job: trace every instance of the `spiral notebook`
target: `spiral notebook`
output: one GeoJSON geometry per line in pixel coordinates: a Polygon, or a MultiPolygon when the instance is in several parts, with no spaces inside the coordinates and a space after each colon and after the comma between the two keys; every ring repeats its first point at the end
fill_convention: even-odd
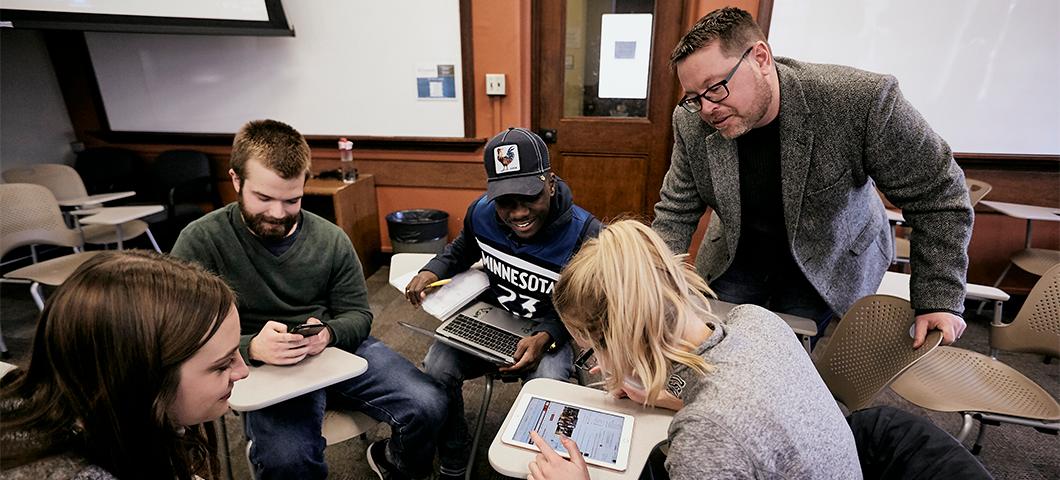
{"type": "MultiPolygon", "coordinates": [[[[485,272],[477,268],[472,268],[453,277],[451,282],[428,293],[422,304],[423,310],[440,320],[447,320],[462,308],[470,303],[489,287],[489,279],[485,272]]],[[[391,285],[403,292],[408,283],[419,273],[418,269],[390,280],[391,285]]]]}

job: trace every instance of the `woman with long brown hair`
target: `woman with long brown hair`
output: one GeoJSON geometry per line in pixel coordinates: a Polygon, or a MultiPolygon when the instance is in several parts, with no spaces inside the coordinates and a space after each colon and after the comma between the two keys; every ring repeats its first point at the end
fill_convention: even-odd
{"type": "Polygon", "coordinates": [[[150,253],[129,251],[101,253],[86,262],[50,297],[40,317],[28,367],[5,375],[0,390],[0,446],[3,452],[3,476],[11,478],[53,478],[190,479],[196,476],[211,477],[216,473],[214,450],[200,424],[219,418],[225,412],[233,384],[249,374],[238,352],[239,324],[232,291],[219,278],[190,263],[150,253]]]}

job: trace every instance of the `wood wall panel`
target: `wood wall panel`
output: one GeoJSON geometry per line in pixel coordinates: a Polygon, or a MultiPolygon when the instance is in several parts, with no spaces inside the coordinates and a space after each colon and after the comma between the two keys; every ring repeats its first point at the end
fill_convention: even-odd
{"type": "Polygon", "coordinates": [[[553,167],[557,174],[567,182],[573,192],[575,203],[589,211],[602,220],[606,221],[630,212],[640,212],[643,199],[648,165],[647,158],[642,156],[601,156],[595,155],[561,154],[554,160],[553,167]]]}
{"type": "MultiPolygon", "coordinates": [[[[992,189],[983,199],[989,200],[1060,208],[1060,161],[1048,160],[1029,163],[1014,164],[1012,168],[1005,168],[1005,161],[983,164],[976,160],[958,160],[959,164],[973,164],[964,166],[966,177],[991,183],[992,189]]],[[[1024,247],[1026,221],[1005,216],[980,203],[976,208],[976,219],[969,251],[970,262],[968,280],[973,283],[992,285],[1008,263],[1008,259],[1024,247]]],[[[1034,222],[1033,227],[1032,247],[1060,250],[1060,222],[1034,222]]],[[[1000,288],[1009,293],[1022,295],[1028,293],[1038,278],[1013,266],[1000,288]]]]}
{"type": "MultiPolygon", "coordinates": [[[[982,209],[977,209],[975,225],[969,249],[970,265],[968,275],[969,282],[990,285],[994,283],[1008,263],[1010,257],[1024,248],[1025,228],[1025,221],[982,209]]],[[[1035,222],[1033,226],[1032,246],[1036,248],[1044,248],[1060,250],[1060,222],[1035,222]]],[[[1038,278],[1013,266],[1000,287],[1011,294],[1027,294],[1038,278]]]]}
{"type": "MultiPolygon", "coordinates": [[[[438,152],[423,150],[391,151],[355,149],[354,163],[359,172],[373,174],[377,186],[471,189],[484,190],[486,178],[482,163],[481,148],[474,152],[438,152]]],[[[214,176],[226,202],[235,200],[234,192],[230,185],[228,172],[231,147],[225,146],[194,144],[130,144],[93,142],[88,146],[105,145],[116,146],[133,150],[150,163],[162,152],[173,149],[191,149],[204,152],[209,156],[214,176]]],[[[312,168],[314,173],[336,169],[340,166],[337,149],[312,148],[313,163],[312,168]]]]}
{"type": "MultiPolygon", "coordinates": [[[[484,189],[486,184],[485,172],[481,162],[472,163],[443,161],[387,160],[355,159],[354,163],[359,172],[371,173],[376,176],[378,186],[392,186],[438,188],[484,189]]],[[[321,171],[338,168],[339,161],[324,159],[314,159],[314,171],[321,171]]]]}
{"type": "Polygon", "coordinates": [[[994,168],[970,167],[964,167],[966,177],[987,182],[992,186],[992,190],[983,198],[987,200],[1047,206],[1060,206],[1060,161],[1054,162],[1044,162],[1038,169],[1016,170],[1000,168],[1004,164],[995,164],[994,168]]]}

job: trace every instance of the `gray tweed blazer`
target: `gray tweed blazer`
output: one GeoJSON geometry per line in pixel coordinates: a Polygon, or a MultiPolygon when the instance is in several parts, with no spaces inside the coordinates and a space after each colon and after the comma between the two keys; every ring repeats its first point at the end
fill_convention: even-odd
{"type": "MultiPolygon", "coordinates": [[[[889,226],[876,187],[901,209],[914,233],[911,244],[911,298],[914,308],[963,311],[967,253],[974,218],[962,172],[953,159],[950,148],[902,96],[896,78],[841,66],[805,63],[777,56],[776,61],[781,90],[780,123],[782,194],[787,235],[794,259],[825,301],[841,315],[858,299],[875,292],[894,253],[889,226]]],[[[708,282],[724,273],[731,263],[740,237],[741,213],[736,142],[727,140],[698,117],[678,107],[673,111],[674,144],[670,167],[663,183],[652,226],[675,252],[686,252],[699,220],[708,207],[715,211],[696,259],[696,268],[708,282]]]]}

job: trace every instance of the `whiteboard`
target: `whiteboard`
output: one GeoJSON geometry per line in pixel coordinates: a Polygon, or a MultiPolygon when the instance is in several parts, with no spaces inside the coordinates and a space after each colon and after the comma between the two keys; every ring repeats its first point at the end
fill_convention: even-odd
{"type": "Polygon", "coordinates": [[[4,0],[3,9],[89,14],[192,18],[220,19],[250,21],[269,21],[269,16],[265,3],[261,0],[185,0],[166,2],[135,0],[4,0]]]}
{"type": "Polygon", "coordinates": [[[896,76],[907,99],[914,105],[956,153],[1060,154],[1060,2],[1053,0],[777,0],[773,5],[769,38],[774,54],[811,62],[842,64],[896,76]]]}
{"type": "Polygon", "coordinates": [[[301,0],[283,2],[287,18],[297,34],[293,37],[256,37],[106,33],[85,33],[111,130],[180,133],[234,133],[248,120],[270,118],[289,123],[305,135],[464,137],[459,1],[455,0],[409,0],[395,3],[367,0],[301,0]],[[439,65],[450,65],[456,92],[450,99],[420,99],[416,76],[439,65]]]}

